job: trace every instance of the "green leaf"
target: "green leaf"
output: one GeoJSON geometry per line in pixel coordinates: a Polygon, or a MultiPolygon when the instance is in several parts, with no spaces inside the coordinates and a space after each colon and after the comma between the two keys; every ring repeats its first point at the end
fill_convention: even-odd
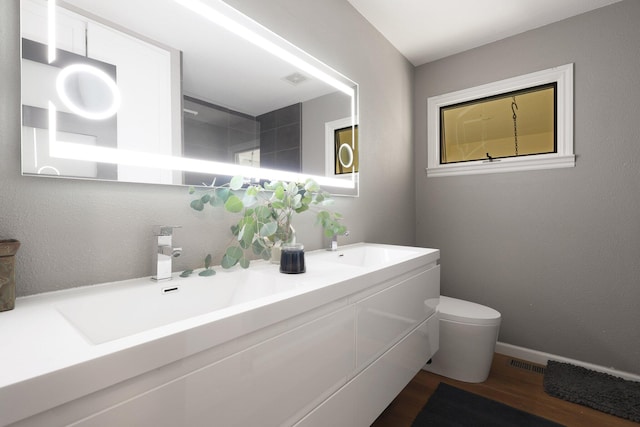
{"type": "Polygon", "coordinates": [[[322,224],[324,226],[325,223],[330,219],[330,215],[328,211],[321,211],[317,213],[317,219],[316,223],[318,224],[322,224]]]}
{"type": "Polygon", "coordinates": [[[237,190],[241,189],[244,183],[244,178],[241,176],[234,176],[230,181],[229,187],[233,190],[237,190]]]}
{"type": "Polygon", "coordinates": [[[215,193],[216,197],[223,201],[224,204],[228,199],[232,193],[231,192],[228,188],[216,188],[215,193]]]}
{"type": "Polygon", "coordinates": [[[287,192],[291,194],[295,194],[298,192],[298,188],[296,183],[295,182],[291,182],[287,184],[287,189],[286,187],[287,192]]]}
{"type": "Polygon", "coordinates": [[[254,196],[248,195],[245,193],[245,195],[242,200],[243,203],[245,207],[249,207],[252,206],[257,203],[258,199],[254,196]]]}
{"type": "Polygon", "coordinates": [[[196,190],[195,189],[193,186],[190,186],[188,190],[189,195],[190,194],[194,194],[196,190]]]}
{"type": "Polygon", "coordinates": [[[276,182],[266,182],[263,184],[263,188],[268,191],[274,191],[276,187],[276,182]]]}
{"type": "Polygon", "coordinates": [[[255,185],[249,186],[246,190],[245,194],[248,196],[257,196],[259,193],[260,187],[255,185]]]}
{"type": "Polygon", "coordinates": [[[313,198],[311,194],[312,193],[306,192],[302,195],[301,203],[304,205],[308,205],[312,203],[313,202],[313,198]]]}
{"type": "Polygon", "coordinates": [[[264,221],[272,216],[272,209],[266,206],[260,206],[255,209],[256,217],[259,221],[264,221]]]}
{"type": "Polygon", "coordinates": [[[283,200],[285,195],[285,190],[283,186],[281,185],[280,185],[276,187],[274,193],[274,197],[278,200],[283,200]]]}
{"type": "Polygon", "coordinates": [[[237,213],[241,211],[244,207],[241,199],[234,195],[231,195],[228,199],[225,204],[225,209],[229,212],[233,213],[237,213]]]}
{"type": "Polygon", "coordinates": [[[212,269],[206,269],[202,271],[197,275],[205,277],[212,276],[216,274],[216,271],[212,269]]]}
{"type": "Polygon", "coordinates": [[[229,257],[226,255],[224,255],[222,259],[221,265],[224,269],[228,269],[231,268],[237,264],[238,260],[239,259],[234,259],[229,257]]]}
{"type": "Polygon", "coordinates": [[[226,201],[219,197],[214,194],[211,198],[209,202],[210,205],[216,207],[220,207],[224,205],[225,202],[226,201]]]}
{"type": "Polygon", "coordinates": [[[270,248],[266,247],[264,243],[261,239],[257,239],[252,245],[253,253],[258,256],[265,260],[269,260],[271,256],[271,252],[270,248]]]}
{"type": "Polygon", "coordinates": [[[302,206],[296,209],[295,210],[296,213],[301,213],[309,209],[309,206],[307,205],[302,205],[302,206]]]}
{"type": "Polygon", "coordinates": [[[295,209],[301,207],[302,203],[301,204],[302,197],[300,194],[296,194],[292,199],[291,206],[295,209]]]}
{"type": "Polygon", "coordinates": [[[320,190],[320,187],[317,182],[316,182],[310,178],[306,180],[308,181],[306,183],[305,181],[304,188],[305,190],[315,192],[320,190]]]}
{"type": "Polygon", "coordinates": [[[242,249],[236,246],[230,246],[232,247],[228,247],[224,255],[236,261],[240,259],[243,255],[243,253],[242,249]]]}
{"type": "Polygon", "coordinates": [[[262,253],[267,249],[262,239],[257,239],[253,242],[252,246],[253,254],[261,256],[262,253]]]}
{"type": "Polygon", "coordinates": [[[185,270],[180,274],[180,278],[181,277],[185,278],[190,276],[193,272],[193,270],[191,269],[187,270],[185,270]]]}
{"type": "Polygon", "coordinates": [[[211,254],[208,254],[205,259],[204,264],[205,262],[205,268],[207,269],[209,268],[211,264],[212,258],[211,254]]]}
{"type": "Polygon", "coordinates": [[[270,221],[270,222],[263,224],[261,228],[260,227],[259,235],[262,237],[267,237],[271,236],[276,233],[278,227],[278,223],[275,221],[270,221]]]}
{"type": "Polygon", "coordinates": [[[238,241],[242,241],[244,234],[245,230],[245,226],[243,225],[240,229],[239,233],[238,231],[236,238],[237,236],[238,241]]]}
{"type": "Polygon", "coordinates": [[[203,200],[197,199],[195,200],[193,200],[190,205],[192,209],[199,211],[201,211],[204,209],[204,205],[202,201],[203,200]]]}
{"type": "Polygon", "coordinates": [[[250,262],[247,258],[243,257],[239,260],[240,265],[243,269],[247,269],[249,267],[250,263],[250,262]]]}
{"type": "Polygon", "coordinates": [[[253,218],[248,218],[245,224],[242,238],[238,237],[238,240],[240,240],[244,243],[243,247],[248,248],[254,240],[254,236],[256,232],[256,226],[255,222],[253,218]]]}
{"type": "Polygon", "coordinates": [[[211,199],[211,196],[209,194],[205,194],[201,197],[200,201],[201,200],[203,204],[209,203],[211,199]]]}

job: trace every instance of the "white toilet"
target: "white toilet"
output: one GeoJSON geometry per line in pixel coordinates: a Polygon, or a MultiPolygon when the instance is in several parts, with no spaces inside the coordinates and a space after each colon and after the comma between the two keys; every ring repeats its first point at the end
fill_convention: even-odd
{"type": "Polygon", "coordinates": [[[471,383],[483,382],[487,379],[490,370],[501,321],[501,314],[494,309],[478,304],[441,295],[437,310],[439,318],[439,349],[424,369],[431,372],[454,379],[471,383]]]}

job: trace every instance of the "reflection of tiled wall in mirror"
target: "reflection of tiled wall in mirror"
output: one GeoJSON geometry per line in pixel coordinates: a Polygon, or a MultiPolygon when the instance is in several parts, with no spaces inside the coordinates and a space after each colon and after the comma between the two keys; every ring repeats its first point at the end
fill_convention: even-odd
{"type": "MultiPolygon", "coordinates": [[[[184,141],[183,153],[184,157],[234,164],[237,154],[258,149],[260,145],[259,140],[259,133],[260,125],[255,117],[188,96],[184,96],[183,106],[184,113],[183,117],[184,141]]],[[[184,172],[184,185],[194,185],[211,184],[214,175],[193,172],[184,172]]],[[[228,181],[229,177],[216,176],[216,184],[221,185],[228,181]]]]}
{"type": "Polygon", "coordinates": [[[266,113],[257,117],[260,124],[260,161],[261,167],[296,172],[301,172],[301,103],[296,104],[266,113]]]}

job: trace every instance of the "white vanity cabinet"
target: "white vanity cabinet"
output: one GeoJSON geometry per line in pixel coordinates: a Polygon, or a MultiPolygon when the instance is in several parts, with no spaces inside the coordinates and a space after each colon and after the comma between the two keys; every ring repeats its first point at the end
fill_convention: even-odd
{"type": "Polygon", "coordinates": [[[396,284],[357,302],[356,361],[358,372],[349,382],[296,425],[296,427],[353,426],[369,426],[409,382],[439,348],[438,320],[434,314],[439,299],[440,266],[433,267],[401,280],[396,284]]]}
{"type": "Polygon", "coordinates": [[[182,376],[87,418],[78,424],[79,426],[108,427],[129,425],[134,426],[271,426],[290,425],[319,403],[325,393],[335,390],[344,382],[353,369],[354,349],[354,316],[352,307],[347,307],[253,346],[182,376]]]}
{"type": "MultiPolygon", "coordinates": [[[[323,285],[302,284],[303,280],[311,281],[314,273],[330,267],[321,255],[308,254],[309,273],[296,277],[279,274],[274,267],[274,281],[291,281],[294,293],[238,314],[235,322],[221,323],[223,319],[202,326],[199,333],[173,332],[170,336],[171,349],[157,340],[141,343],[136,357],[121,356],[119,364],[111,364],[109,358],[89,360],[56,373],[60,387],[59,394],[70,393],[72,388],[90,381],[81,375],[89,366],[105,370],[102,386],[90,382],[96,391],[81,394],[10,424],[0,422],[1,426],[154,426],[319,426],[346,427],[369,426],[438,349],[438,322],[435,313],[440,291],[440,267],[437,263],[439,252],[432,252],[384,267],[363,268],[339,267],[347,279],[323,285]],[[153,364],[157,355],[146,351],[176,352],[176,347],[184,353],[183,357],[167,358],[164,364],[153,364]],[[118,369],[136,373],[117,381],[118,369]],[[219,340],[222,334],[231,334],[230,329],[237,330],[233,339],[219,340]]],[[[254,271],[260,275],[271,268],[268,264],[254,271]]],[[[357,260],[346,252],[341,261],[357,260]]],[[[220,288],[222,275],[216,283],[220,288]]]]}

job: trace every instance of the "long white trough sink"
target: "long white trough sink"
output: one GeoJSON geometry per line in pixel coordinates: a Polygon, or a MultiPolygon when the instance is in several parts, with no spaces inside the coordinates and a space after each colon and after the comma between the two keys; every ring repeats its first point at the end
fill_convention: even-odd
{"type": "Polygon", "coordinates": [[[255,262],[249,269],[228,271],[218,268],[216,276],[202,277],[195,275],[188,278],[157,283],[145,279],[94,287],[87,295],[72,297],[56,305],[56,309],[93,344],[99,344],[212,312],[231,308],[235,311],[248,304],[267,303],[270,297],[282,298],[282,294],[291,293],[362,274],[365,269],[376,269],[416,257],[421,253],[415,248],[366,244],[357,244],[344,247],[337,251],[314,251],[306,255],[307,273],[294,275],[277,273],[277,267],[264,262],[255,262]]]}

